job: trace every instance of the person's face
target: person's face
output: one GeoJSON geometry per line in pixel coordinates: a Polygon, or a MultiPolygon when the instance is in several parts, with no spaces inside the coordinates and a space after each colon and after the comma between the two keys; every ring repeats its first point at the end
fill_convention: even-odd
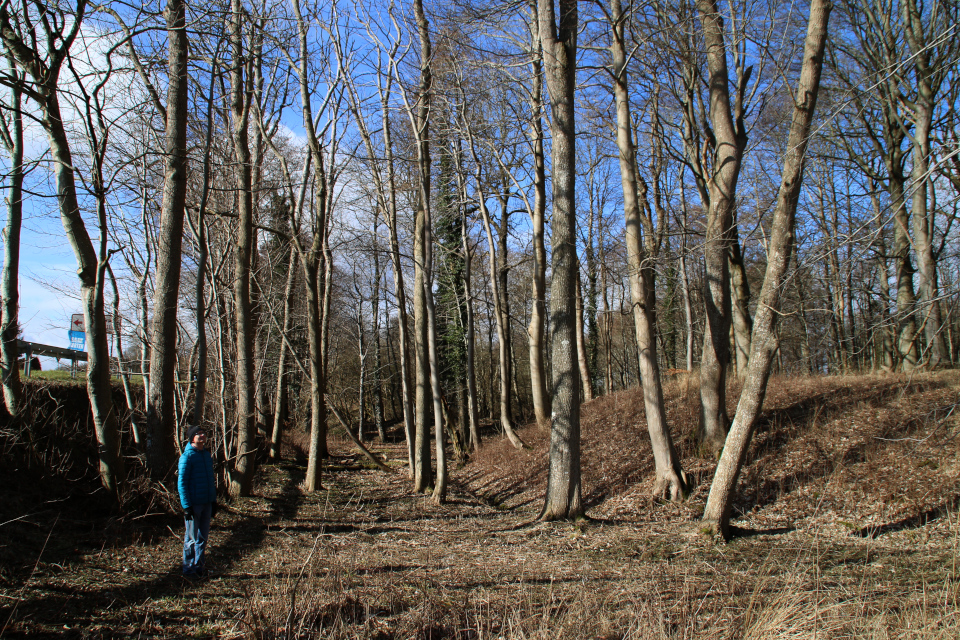
{"type": "Polygon", "coordinates": [[[200,449],[204,449],[206,444],[207,438],[205,431],[199,431],[193,438],[193,440],[191,441],[195,448],[200,449]]]}

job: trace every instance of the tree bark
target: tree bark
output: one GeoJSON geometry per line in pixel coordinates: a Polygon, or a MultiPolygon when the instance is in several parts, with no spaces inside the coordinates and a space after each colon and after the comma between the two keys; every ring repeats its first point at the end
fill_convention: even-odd
{"type": "Polygon", "coordinates": [[[149,389],[145,436],[146,463],[152,479],[165,479],[172,473],[176,458],[177,427],[175,401],[176,358],[178,338],[177,312],[178,308],[187,172],[186,131],[188,111],[188,44],[184,0],[168,0],[166,11],[168,46],[168,79],[164,155],[164,183],[157,246],[150,361],[151,383],[149,389]]]}
{"type": "Polygon", "coordinates": [[[287,345],[285,337],[290,335],[293,320],[291,311],[293,306],[295,276],[297,267],[297,251],[290,251],[284,294],[282,340],[279,348],[273,417],[269,456],[271,460],[279,460],[281,453],[282,436],[285,414],[285,402],[287,391],[287,345]]]}
{"type": "Polygon", "coordinates": [[[240,0],[231,0],[231,16],[229,26],[231,54],[230,92],[230,111],[233,143],[236,161],[236,194],[238,221],[236,244],[234,251],[234,315],[237,358],[236,384],[237,398],[236,414],[237,430],[237,446],[229,474],[229,492],[235,496],[248,496],[252,486],[254,468],[255,402],[256,381],[254,374],[254,332],[251,293],[251,269],[254,237],[252,191],[252,171],[248,132],[249,115],[251,100],[244,73],[249,65],[244,51],[243,32],[243,8],[240,0]]]}
{"type": "Polygon", "coordinates": [[[536,17],[536,0],[530,0],[532,18],[530,24],[532,50],[531,71],[532,79],[530,107],[532,114],[529,135],[532,144],[534,200],[531,219],[533,251],[532,284],[532,302],[530,322],[528,326],[529,354],[532,396],[535,419],[540,428],[547,429],[550,423],[550,397],[547,391],[546,369],[544,359],[544,347],[546,296],[546,266],[547,260],[545,244],[546,180],[543,122],[542,51],[539,34],[539,23],[536,17]]]}
{"type": "Polygon", "coordinates": [[[781,294],[793,250],[795,221],[805,162],[805,155],[819,87],[829,15],[832,7],[831,0],[812,0],[802,64],[779,192],[770,235],[767,267],[757,309],[748,374],[735,417],[716,471],[702,521],[710,529],[725,536],[729,536],[729,523],[734,492],[757,417],[761,410],[772,363],[779,346],[776,331],[781,303],[781,294]]]}
{"type": "Polygon", "coordinates": [[[575,174],[575,101],[578,13],[576,0],[560,0],[557,16],[554,0],[538,0],[538,15],[552,115],[553,200],[551,310],[550,338],[552,355],[552,419],[547,490],[543,508],[539,516],[541,520],[574,519],[583,516],[580,459],[580,382],[576,359],[576,286],[577,276],[575,174]]]}
{"type": "Polygon", "coordinates": [[[24,132],[23,127],[21,77],[15,66],[15,61],[10,59],[10,73],[14,76],[11,87],[10,121],[3,117],[1,135],[10,160],[9,191],[7,197],[7,222],[3,232],[4,249],[1,298],[2,302],[0,333],[0,376],[2,380],[4,402],[9,414],[15,418],[19,415],[23,401],[23,390],[18,366],[19,310],[19,264],[24,172],[23,160],[24,152],[24,132]]]}
{"type": "Polygon", "coordinates": [[[623,13],[620,0],[610,0],[612,74],[617,122],[617,140],[624,205],[626,244],[632,304],[647,425],[655,461],[657,479],[654,495],[667,495],[674,500],[683,497],[687,491],[687,483],[667,423],[657,353],[655,306],[656,302],[653,284],[653,264],[647,257],[643,242],[641,215],[637,179],[636,149],[633,141],[624,31],[626,17],[623,13]]]}
{"type": "MultiPolygon", "coordinates": [[[[916,0],[905,0],[901,3],[905,38],[910,47],[917,85],[917,97],[912,107],[914,126],[911,138],[913,144],[911,177],[913,229],[913,244],[917,259],[918,286],[920,293],[920,316],[926,342],[926,352],[923,359],[931,370],[950,360],[943,338],[943,325],[940,307],[936,256],[933,249],[934,219],[935,212],[928,211],[928,197],[930,184],[931,134],[937,98],[937,92],[945,72],[934,63],[938,53],[942,55],[944,47],[933,40],[942,38],[955,39],[940,34],[924,33],[923,19],[932,19],[930,14],[922,15],[923,8],[918,6],[916,0]]],[[[955,65],[956,55],[944,56],[955,65]]]]}
{"type": "Polygon", "coordinates": [[[736,374],[740,380],[745,378],[748,366],[753,325],[753,321],[749,307],[751,295],[739,238],[738,228],[735,222],[731,230],[729,264],[730,274],[731,294],[732,323],[734,335],[736,374]]]}
{"type": "Polygon", "coordinates": [[[69,32],[54,32],[51,21],[43,20],[47,34],[30,33],[31,42],[46,42],[50,44],[46,61],[41,60],[39,53],[26,45],[22,34],[13,25],[6,5],[0,7],[0,37],[9,55],[32,79],[32,86],[23,87],[41,109],[41,123],[47,135],[56,177],[56,189],[62,224],[77,261],[77,270],[84,316],[88,357],[87,389],[98,446],[100,481],[115,502],[118,498],[124,474],[123,459],[120,454],[120,439],[118,419],[113,404],[109,373],[109,360],[103,294],[106,259],[106,228],[105,213],[101,207],[99,211],[102,255],[98,257],[80,212],[70,145],[61,115],[57,86],[62,65],[81,28],[86,7],[86,0],[78,0],[72,15],[59,14],[54,24],[64,27],[69,24],[69,32]]]}
{"type": "Polygon", "coordinates": [[[575,290],[576,288],[575,316],[577,364],[582,388],[583,402],[589,402],[593,400],[593,388],[587,346],[587,341],[585,333],[583,288],[578,267],[576,275],[575,290]]]}
{"type": "Polygon", "coordinates": [[[731,318],[730,279],[728,258],[729,232],[733,223],[733,211],[742,156],[747,140],[741,114],[737,114],[736,125],[732,116],[723,22],[716,0],[697,0],[696,4],[702,25],[709,74],[710,118],[715,139],[709,186],[709,200],[705,244],[705,275],[703,291],[706,315],[700,373],[701,383],[701,422],[698,436],[702,446],[709,453],[717,455],[722,448],[729,421],[726,410],[726,377],[730,354],[729,335],[731,318]]]}
{"type": "Polygon", "coordinates": [[[428,396],[432,401],[435,431],[438,436],[438,482],[434,489],[434,499],[439,502],[441,498],[437,491],[442,484],[441,494],[445,492],[446,477],[440,478],[441,465],[445,474],[445,462],[440,459],[442,448],[442,411],[436,359],[436,327],[433,309],[431,268],[432,264],[432,240],[430,212],[430,164],[429,133],[432,85],[431,59],[432,55],[429,27],[423,8],[422,0],[414,0],[414,11],[420,43],[420,81],[415,109],[408,107],[417,147],[419,199],[416,212],[414,257],[415,267],[414,300],[415,347],[417,358],[416,385],[416,466],[414,474],[414,489],[421,493],[430,488],[433,477],[429,450],[430,432],[426,421],[428,396]]]}

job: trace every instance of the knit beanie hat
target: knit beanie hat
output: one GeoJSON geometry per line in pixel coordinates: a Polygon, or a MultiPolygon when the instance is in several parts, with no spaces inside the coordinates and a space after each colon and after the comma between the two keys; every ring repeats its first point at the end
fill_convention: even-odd
{"type": "Polygon", "coordinates": [[[195,436],[202,431],[205,432],[202,426],[196,425],[189,428],[187,432],[187,442],[192,443],[195,436]]]}

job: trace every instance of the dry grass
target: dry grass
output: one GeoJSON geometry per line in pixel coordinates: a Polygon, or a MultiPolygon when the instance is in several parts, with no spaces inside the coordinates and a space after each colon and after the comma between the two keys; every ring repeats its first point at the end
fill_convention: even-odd
{"type": "MultiPolygon", "coordinates": [[[[698,458],[687,438],[696,420],[695,394],[670,393],[668,415],[697,487],[685,504],[651,502],[652,471],[639,394],[626,392],[586,404],[583,417],[584,483],[591,519],[579,523],[533,524],[543,494],[547,435],[531,425],[521,435],[534,449],[521,451],[492,439],[467,467],[454,472],[449,504],[436,508],[427,497],[410,493],[407,479],[364,468],[348,442],[330,439],[335,461],[325,469],[325,492],[302,494],[303,465],[293,462],[264,468],[257,495],[234,504],[216,521],[210,554],[217,576],[199,585],[182,582],[177,573],[180,523],[174,518],[111,541],[73,521],[73,554],[60,543],[56,556],[31,554],[22,564],[0,574],[0,626],[18,599],[3,636],[137,637],[582,639],[781,638],[960,638],[958,501],[960,497],[960,425],[952,411],[959,398],[956,373],[913,378],[874,377],[776,380],[744,471],[735,523],[742,535],[725,545],[701,536],[696,527],[715,462],[698,458]]],[[[405,445],[376,445],[375,451],[398,464],[405,445]]],[[[37,521],[37,535],[48,535],[47,525],[37,521]]],[[[298,450],[296,437],[286,451],[298,450]]]]}

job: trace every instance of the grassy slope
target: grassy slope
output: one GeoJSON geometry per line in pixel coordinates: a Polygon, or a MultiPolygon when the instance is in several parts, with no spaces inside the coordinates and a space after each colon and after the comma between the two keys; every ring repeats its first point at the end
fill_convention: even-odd
{"type": "MultiPolygon", "coordinates": [[[[182,525],[175,516],[119,519],[92,515],[89,479],[80,478],[16,523],[0,527],[0,625],[3,637],[265,637],[295,637],[354,638],[808,638],[956,638],[960,633],[956,558],[960,550],[958,440],[956,373],[912,378],[875,377],[775,380],[742,482],[736,523],[745,535],[724,546],[699,535],[695,520],[704,503],[713,462],[697,458],[685,437],[696,421],[696,397],[671,390],[669,417],[689,470],[698,483],[690,500],[682,504],[653,503],[648,497],[652,476],[639,395],[630,391],[599,399],[583,408],[584,488],[592,521],[573,524],[532,525],[543,495],[547,435],[530,426],[521,433],[534,450],[519,451],[493,438],[470,464],[455,471],[450,503],[440,508],[410,492],[407,479],[364,468],[348,442],[334,440],[323,493],[302,494],[302,460],[264,468],[256,496],[235,502],[215,523],[210,557],[218,576],[202,584],[185,583],[176,575],[182,525]]],[[[403,444],[374,447],[399,466],[403,444]]]]}

